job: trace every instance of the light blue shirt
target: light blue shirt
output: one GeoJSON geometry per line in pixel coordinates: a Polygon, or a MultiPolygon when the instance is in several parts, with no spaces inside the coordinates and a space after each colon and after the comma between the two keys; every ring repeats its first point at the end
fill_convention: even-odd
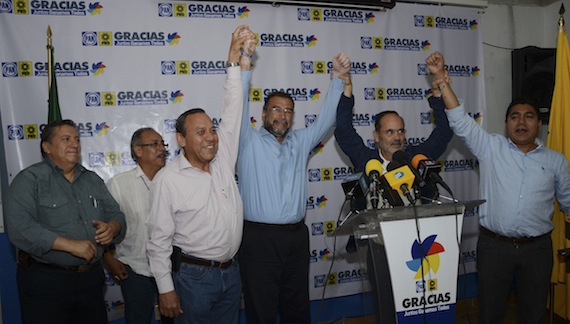
{"type": "Polygon", "coordinates": [[[511,237],[535,237],[549,232],[553,229],[552,218],[554,207],[554,197],[558,200],[562,210],[568,214],[570,203],[570,170],[567,159],[561,154],[539,144],[537,148],[530,152],[524,153],[509,139],[502,135],[488,133],[477,124],[474,119],[466,114],[463,103],[458,107],[446,111],[450,125],[456,135],[463,139],[470,151],[479,159],[480,167],[480,198],[488,200],[479,208],[479,221],[480,225],[496,233],[511,237]]]}
{"type": "Polygon", "coordinates": [[[289,130],[281,144],[277,139],[262,126],[258,131],[251,126],[248,103],[249,83],[251,72],[242,72],[242,79],[244,83],[244,107],[240,140],[239,154],[237,166],[239,185],[244,207],[244,219],[249,221],[274,224],[290,224],[297,223],[304,219],[306,208],[306,194],[307,162],[310,152],[323,138],[335,123],[337,105],[344,87],[343,81],[334,76],[328,90],[318,118],[314,123],[303,129],[289,130]]]}

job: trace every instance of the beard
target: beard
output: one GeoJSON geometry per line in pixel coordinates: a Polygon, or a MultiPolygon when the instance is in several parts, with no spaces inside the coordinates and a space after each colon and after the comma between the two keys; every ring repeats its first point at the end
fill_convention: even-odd
{"type": "Polygon", "coordinates": [[[264,123],[264,128],[269,132],[275,136],[278,137],[284,137],[287,133],[289,129],[289,125],[288,125],[287,121],[283,121],[286,125],[286,129],[275,127],[274,125],[275,121],[271,123],[267,120],[265,120],[264,123]]]}

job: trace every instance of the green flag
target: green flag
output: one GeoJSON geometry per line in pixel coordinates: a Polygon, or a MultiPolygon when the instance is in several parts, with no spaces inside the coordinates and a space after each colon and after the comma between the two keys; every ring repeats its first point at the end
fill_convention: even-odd
{"type": "Polygon", "coordinates": [[[48,123],[58,120],[62,120],[62,118],[59,104],[57,87],[56,76],[54,66],[54,54],[53,56],[54,49],[52,45],[48,45],[49,54],[50,56],[50,60],[51,64],[49,66],[49,70],[48,72],[51,77],[51,83],[49,88],[48,111],[48,123]]]}

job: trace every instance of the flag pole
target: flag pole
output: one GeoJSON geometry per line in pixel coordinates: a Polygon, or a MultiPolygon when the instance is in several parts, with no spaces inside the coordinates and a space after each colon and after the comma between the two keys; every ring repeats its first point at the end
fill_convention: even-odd
{"type": "Polygon", "coordinates": [[[48,64],[48,92],[51,87],[52,79],[52,75],[51,71],[52,67],[52,58],[50,54],[50,53],[52,46],[52,32],[50,27],[48,24],[47,33],[47,44],[48,64]]]}

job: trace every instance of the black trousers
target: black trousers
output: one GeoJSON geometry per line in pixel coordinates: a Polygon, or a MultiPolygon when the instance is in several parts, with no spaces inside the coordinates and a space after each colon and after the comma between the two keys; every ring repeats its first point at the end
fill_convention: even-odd
{"type": "Polygon", "coordinates": [[[371,240],[366,240],[368,243],[367,262],[367,274],[373,291],[376,319],[376,324],[392,324],[396,323],[396,314],[392,286],[387,257],[384,246],[377,243],[370,239],[371,240]]]}
{"type": "Polygon", "coordinates": [[[103,295],[104,283],[104,274],[103,269],[100,265],[88,271],[80,273],[57,269],[50,269],[33,262],[31,265],[25,268],[19,265],[17,271],[17,278],[22,318],[22,324],[49,324],[53,323],[72,324],[78,323],[95,324],[107,324],[107,311],[103,295]]]}
{"type": "Polygon", "coordinates": [[[266,323],[275,323],[279,313],[280,323],[310,323],[310,312],[308,286],[309,256],[309,243],[308,230],[304,222],[295,228],[289,227],[280,228],[271,226],[255,225],[245,222],[242,244],[238,255],[243,286],[246,316],[249,324],[266,323]]]}
{"type": "Polygon", "coordinates": [[[480,309],[479,314],[479,323],[495,324],[504,322],[509,290],[514,277],[516,281],[517,291],[517,313],[519,323],[545,323],[545,317],[547,300],[553,263],[553,254],[552,241],[550,235],[546,235],[531,242],[523,244],[515,244],[492,238],[480,232],[477,248],[477,267],[480,309]]]}

